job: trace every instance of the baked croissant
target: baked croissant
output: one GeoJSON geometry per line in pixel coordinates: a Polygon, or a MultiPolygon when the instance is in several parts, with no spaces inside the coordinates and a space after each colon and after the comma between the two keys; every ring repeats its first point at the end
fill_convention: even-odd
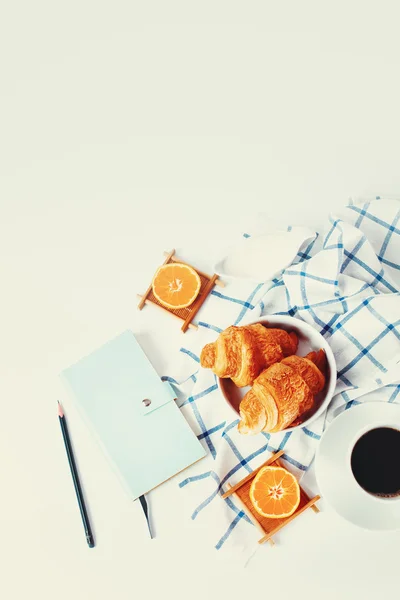
{"type": "Polygon", "coordinates": [[[325,384],[325,377],[320,368],[324,369],[325,361],[325,352],[321,350],[317,353],[311,353],[305,357],[290,356],[264,370],[255,380],[252,388],[244,397],[240,405],[240,412],[241,420],[238,425],[239,432],[243,434],[254,434],[264,431],[273,433],[283,430],[312,408],[314,401],[314,396],[322,390],[325,384]]]}
{"type": "Polygon", "coordinates": [[[238,387],[250,386],[262,371],[271,365],[296,352],[298,344],[298,339],[295,333],[288,333],[281,329],[267,328],[259,323],[253,325],[243,326],[230,326],[221,333],[215,342],[206,345],[201,352],[200,362],[203,367],[212,369],[215,374],[222,378],[231,378],[238,387]]]}

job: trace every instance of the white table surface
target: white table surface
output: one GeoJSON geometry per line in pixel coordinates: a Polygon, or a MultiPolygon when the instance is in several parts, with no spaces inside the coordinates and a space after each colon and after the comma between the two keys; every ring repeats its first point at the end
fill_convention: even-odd
{"type": "MultiPolygon", "coordinates": [[[[397,588],[400,533],[370,533],[348,525],[322,504],[322,514],[305,516],[280,535],[276,548],[263,548],[243,571],[193,535],[190,523],[183,519],[175,480],[150,495],[157,538],[149,541],[140,509],[125,496],[71,406],[66,407],[98,545],[90,551],[85,543],[56,416],[56,401],[61,391],[56,375],[62,369],[121,330],[133,328],[161,375],[165,357],[157,350],[162,339],[175,351],[183,339],[176,322],[150,308],[137,312],[135,293],[144,289],[164,249],[183,247],[210,265],[224,243],[235,238],[249,216],[263,210],[275,221],[319,226],[328,212],[353,195],[400,195],[400,134],[398,66],[400,47],[397,2],[247,2],[112,2],[23,0],[3,4],[0,25],[0,239],[1,306],[0,349],[0,597],[5,600],[173,598],[273,597],[286,598],[381,597],[397,588]]],[[[316,491],[312,471],[304,481],[316,491]]]]}

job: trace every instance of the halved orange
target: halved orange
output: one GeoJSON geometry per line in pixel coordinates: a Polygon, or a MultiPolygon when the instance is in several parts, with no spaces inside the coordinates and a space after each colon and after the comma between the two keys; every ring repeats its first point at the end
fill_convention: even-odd
{"type": "Polygon", "coordinates": [[[157,271],[152,282],[152,287],[154,295],[163,306],[173,309],[185,308],[191,305],[199,294],[201,283],[198,273],[191,267],[187,265],[179,263],[170,263],[160,267],[157,271]]]}
{"type": "Polygon", "coordinates": [[[294,475],[282,467],[272,466],[266,466],[261,469],[255,477],[250,488],[250,498],[255,510],[262,516],[270,518],[281,518],[288,517],[296,511],[300,501],[300,490],[299,485],[294,475]]]}

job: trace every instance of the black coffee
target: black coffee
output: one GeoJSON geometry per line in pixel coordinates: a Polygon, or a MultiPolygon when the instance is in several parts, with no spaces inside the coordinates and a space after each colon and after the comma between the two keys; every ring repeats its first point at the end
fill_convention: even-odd
{"type": "Polygon", "coordinates": [[[355,478],[361,487],[368,492],[374,495],[382,497],[391,497],[400,495],[400,431],[389,427],[379,427],[369,431],[359,438],[353,449],[351,457],[351,467],[355,478]]]}

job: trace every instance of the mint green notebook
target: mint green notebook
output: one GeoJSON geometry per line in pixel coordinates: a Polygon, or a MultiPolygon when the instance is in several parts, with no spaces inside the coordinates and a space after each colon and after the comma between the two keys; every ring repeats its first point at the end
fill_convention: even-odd
{"type": "Polygon", "coordinates": [[[81,413],[111,462],[132,499],[136,499],[205,456],[206,452],[189,426],[175,402],[175,396],[170,385],[162,381],[149,361],[131,331],[126,331],[77,363],[63,371],[61,376],[81,413]]]}

